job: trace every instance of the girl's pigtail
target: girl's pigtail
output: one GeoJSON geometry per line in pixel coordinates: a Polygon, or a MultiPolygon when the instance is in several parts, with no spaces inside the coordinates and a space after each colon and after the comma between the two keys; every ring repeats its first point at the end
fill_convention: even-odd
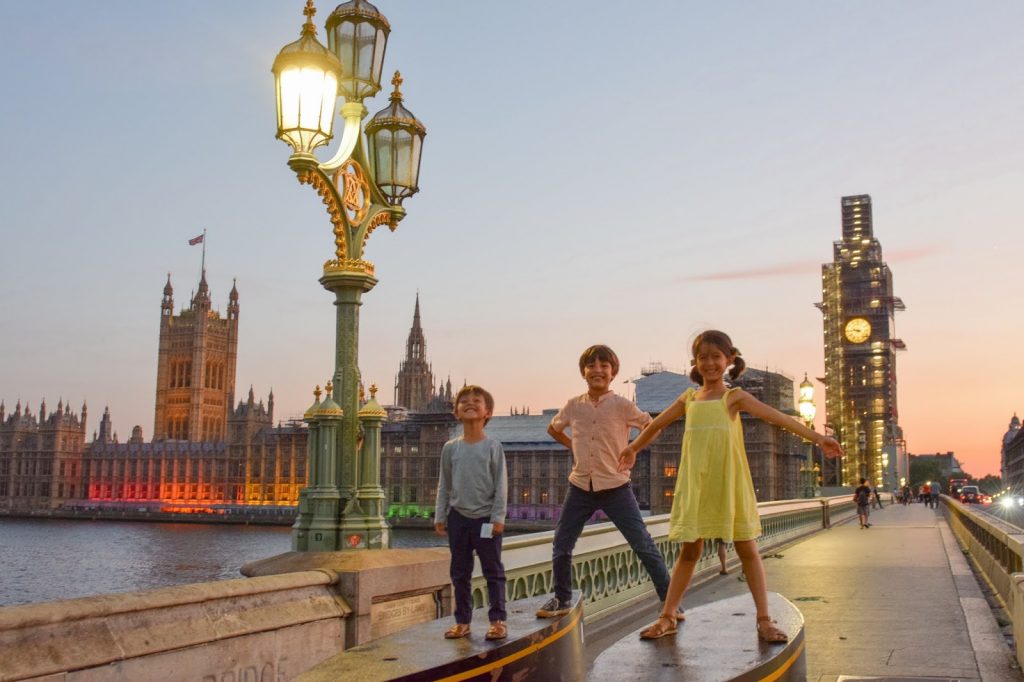
{"type": "Polygon", "coordinates": [[[730,377],[733,381],[742,374],[746,367],[745,362],[735,349],[733,350],[737,353],[732,366],[729,372],[730,377]]]}
{"type": "Polygon", "coordinates": [[[704,385],[703,384],[703,378],[698,370],[695,365],[689,374],[689,377],[692,382],[700,386],[704,385]]]}

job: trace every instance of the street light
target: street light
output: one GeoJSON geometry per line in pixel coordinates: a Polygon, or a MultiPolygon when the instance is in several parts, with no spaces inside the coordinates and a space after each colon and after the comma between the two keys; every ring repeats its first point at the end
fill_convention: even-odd
{"type": "MultiPolygon", "coordinates": [[[[813,430],[816,411],[814,400],[814,388],[805,372],[805,377],[799,387],[798,409],[802,420],[808,428],[813,430]]],[[[817,475],[814,468],[814,446],[812,441],[808,441],[809,453],[805,465],[801,470],[803,481],[803,497],[817,497],[818,487],[817,475]]]]}
{"type": "Polygon", "coordinates": [[[358,365],[358,318],[362,294],[375,287],[374,264],[363,258],[364,245],[375,228],[387,224],[392,231],[406,214],[401,201],[417,192],[420,155],[426,128],[402,103],[401,79],[396,71],[390,105],[373,117],[366,127],[371,155],[366,155],[362,122],[368,112],[362,101],[378,92],[390,24],[370,2],[354,0],[338,5],[326,22],[329,50],[316,37],[314,0],[307,0],[300,38],[282,49],[273,62],[277,103],[277,138],[289,143],[293,151],[288,163],[302,184],[310,184],[323,199],[333,226],[335,256],[324,263],[320,284],[335,295],[336,321],[335,370],[322,401],[319,385],[303,420],[309,424],[308,485],[300,492],[299,513],[292,532],[293,551],[332,551],[389,547],[389,531],[384,515],[384,495],[379,481],[380,429],[385,413],[375,398],[375,386],[368,401],[362,402],[358,365]],[[344,127],[337,151],[329,161],[320,162],[312,151],[331,142],[334,108],[339,95],[344,99],[340,112],[344,127]]]}

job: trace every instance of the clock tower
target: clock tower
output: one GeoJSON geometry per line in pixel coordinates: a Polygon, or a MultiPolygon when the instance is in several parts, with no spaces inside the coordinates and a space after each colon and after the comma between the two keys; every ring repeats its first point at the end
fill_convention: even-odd
{"type": "Polygon", "coordinates": [[[822,265],[823,301],[817,305],[823,314],[826,398],[826,422],[844,449],[844,457],[824,473],[825,484],[857,485],[861,477],[867,478],[871,485],[890,490],[899,483],[898,461],[902,460],[903,437],[898,422],[896,392],[895,352],[906,347],[895,335],[894,314],[905,309],[902,300],[893,295],[892,274],[882,257],[881,246],[873,234],[872,203],[869,195],[841,197],[842,240],[834,242],[834,261],[822,265]]]}

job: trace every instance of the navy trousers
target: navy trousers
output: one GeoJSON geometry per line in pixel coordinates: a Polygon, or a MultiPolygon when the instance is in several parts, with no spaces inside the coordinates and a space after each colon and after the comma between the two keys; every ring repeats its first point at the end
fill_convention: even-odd
{"type": "Polygon", "coordinates": [[[648,532],[629,483],[617,488],[599,491],[587,491],[570,484],[563,505],[555,533],[552,559],[555,596],[561,601],[571,600],[572,562],[572,552],[585,524],[596,510],[603,511],[625,538],[647,571],[661,600],[665,599],[670,578],[664,558],[648,532]]]}
{"type": "Polygon", "coordinates": [[[495,535],[491,538],[481,538],[481,528],[483,524],[489,522],[489,518],[467,518],[451,508],[447,518],[447,532],[451,556],[450,575],[454,590],[456,624],[470,624],[472,619],[472,601],[471,582],[473,567],[473,552],[479,557],[483,575],[486,580],[489,604],[489,621],[506,621],[506,580],[501,558],[502,535],[495,535]]]}

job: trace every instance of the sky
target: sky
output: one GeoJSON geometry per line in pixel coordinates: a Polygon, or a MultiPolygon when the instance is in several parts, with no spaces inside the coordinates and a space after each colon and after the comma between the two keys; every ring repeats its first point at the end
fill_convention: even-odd
{"type": "MultiPolygon", "coordinates": [[[[896,331],[909,348],[897,358],[899,419],[911,454],[953,451],[973,476],[999,472],[999,446],[1012,414],[1023,411],[1020,290],[1016,252],[1024,171],[1024,4],[1015,1],[697,2],[650,0],[638,6],[589,1],[382,0],[376,4],[392,24],[384,71],[402,70],[406,106],[427,125],[420,186],[396,232],[376,230],[365,249],[380,281],[362,300],[360,354],[362,376],[389,403],[418,292],[429,360],[438,379],[482,384],[495,394],[498,414],[555,407],[584,389],[576,365],[580,351],[594,343],[609,343],[621,356],[620,392],[651,362],[684,371],[691,339],[705,327],[725,329],[750,365],[801,378],[823,376],[820,268],[841,236],[840,197],[871,194],[876,234],[907,310],[897,314],[896,331]]],[[[177,309],[186,304],[200,276],[200,249],[187,241],[207,229],[206,271],[215,308],[225,311],[233,278],[241,295],[237,395],[275,393],[276,418],[298,417],[333,371],[334,305],[317,281],[334,248],[330,221],[315,191],[299,185],[285,163],[291,150],[276,139],[272,62],[279,49],[298,38],[304,1],[145,2],[0,2],[0,62],[8,64],[0,110],[0,376],[0,398],[8,405],[88,401],[90,434],[106,405],[123,441],[136,423],[151,437],[161,293],[170,272],[177,309]]],[[[371,115],[388,103],[380,94],[366,103],[371,115]]],[[[823,386],[818,382],[819,425],[824,422],[823,386]]],[[[333,5],[321,5],[316,20],[321,28],[333,5]]]]}

